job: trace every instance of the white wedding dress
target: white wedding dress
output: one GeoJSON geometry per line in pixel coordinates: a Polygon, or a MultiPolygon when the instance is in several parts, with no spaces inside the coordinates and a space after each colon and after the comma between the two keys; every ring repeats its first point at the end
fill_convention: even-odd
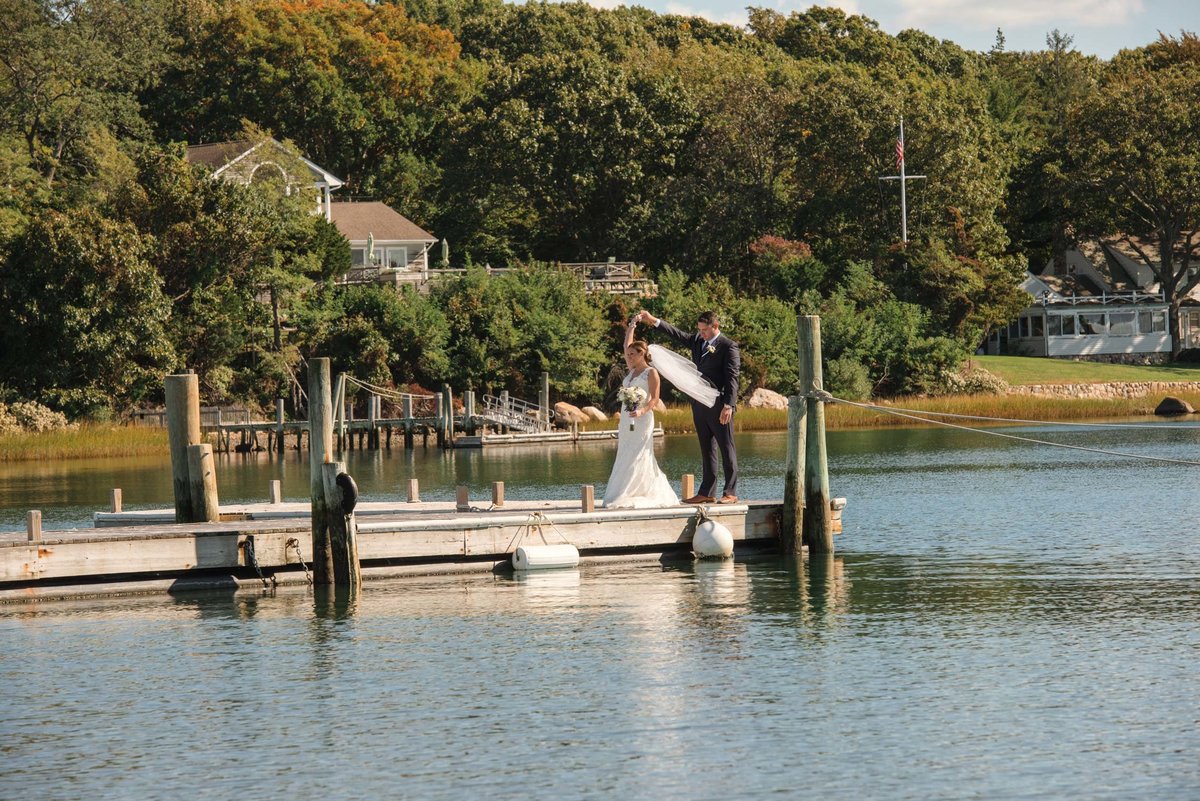
{"type": "MultiPolygon", "coordinates": [[[[654,412],[650,411],[632,419],[627,412],[622,410],[618,427],[618,445],[616,458],[608,482],[603,502],[603,508],[651,508],[678,505],[680,501],[662,470],[658,466],[653,450],[654,412]]],[[[649,368],[635,377],[626,376],[622,386],[639,386],[649,395],[649,368]]]]}

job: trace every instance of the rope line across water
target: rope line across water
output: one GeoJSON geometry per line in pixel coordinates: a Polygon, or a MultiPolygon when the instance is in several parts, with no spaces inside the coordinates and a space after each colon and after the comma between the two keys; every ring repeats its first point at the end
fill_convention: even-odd
{"type": "MultiPolygon", "coordinates": [[[[1200,461],[1185,460],[1151,456],[1112,450],[1060,443],[956,424],[920,415],[926,414],[1002,422],[1051,424],[1045,421],[1017,420],[1001,418],[988,418],[946,413],[929,413],[915,410],[881,406],[838,398],[819,389],[805,396],[829,403],[837,403],[918,421],[955,429],[1018,441],[1047,446],[1140,460],[1200,467],[1200,461]]],[[[1094,424],[1106,427],[1140,427],[1130,425],[1112,424],[1094,424]]],[[[1188,428],[1200,431],[1198,427],[1176,426],[1171,428],[1188,428]]],[[[1169,428],[1165,426],[1154,426],[1155,429],[1169,428]]],[[[1068,423],[1067,425],[1089,425],[1068,423]]]]}

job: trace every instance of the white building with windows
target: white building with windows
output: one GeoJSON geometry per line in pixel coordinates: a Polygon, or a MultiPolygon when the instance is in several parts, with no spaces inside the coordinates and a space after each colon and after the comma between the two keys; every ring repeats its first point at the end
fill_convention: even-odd
{"type": "Polygon", "coordinates": [[[283,186],[287,192],[312,192],[315,213],[332,222],[349,242],[351,250],[351,269],[339,283],[387,283],[398,287],[407,283],[420,284],[430,279],[430,250],[439,240],[384,203],[333,201],[331,193],[344,185],[341,180],[308,159],[291,152],[275,139],[269,137],[257,142],[245,140],[188,146],[186,153],[187,161],[210,168],[213,178],[247,184],[270,180],[283,186]]]}
{"type": "Polygon", "coordinates": [[[428,280],[430,268],[430,249],[438,242],[436,238],[382,202],[336,202],[331,203],[331,220],[351,244],[351,270],[344,280],[351,283],[368,283],[381,282],[399,285],[428,280]]]}
{"type": "MultiPolygon", "coordinates": [[[[1035,301],[1013,322],[988,336],[985,353],[1138,362],[1164,361],[1173,350],[1168,321],[1169,308],[1150,269],[1113,244],[1103,243],[1066,252],[1063,265],[1057,268],[1052,260],[1040,274],[1029,273],[1021,286],[1035,301]]],[[[1200,347],[1200,303],[1189,297],[1181,308],[1181,334],[1184,348],[1200,347]]]]}

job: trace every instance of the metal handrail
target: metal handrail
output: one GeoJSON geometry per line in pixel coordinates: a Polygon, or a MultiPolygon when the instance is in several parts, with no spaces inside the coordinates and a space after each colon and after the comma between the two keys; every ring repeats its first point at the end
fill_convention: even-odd
{"type": "Polygon", "coordinates": [[[481,399],[481,409],[477,416],[514,428],[529,431],[546,431],[549,426],[549,419],[553,416],[553,412],[518,398],[503,399],[489,395],[483,395],[481,399]]]}

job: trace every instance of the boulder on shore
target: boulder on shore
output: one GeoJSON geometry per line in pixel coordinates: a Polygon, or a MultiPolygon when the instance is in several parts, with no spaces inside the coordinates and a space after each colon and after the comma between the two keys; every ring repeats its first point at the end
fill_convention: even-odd
{"type": "Polygon", "coordinates": [[[574,423],[584,423],[588,421],[589,417],[579,408],[571,404],[561,401],[554,404],[554,418],[557,425],[564,426],[568,426],[574,423]]]}
{"type": "Polygon", "coordinates": [[[608,415],[595,406],[586,406],[581,408],[581,412],[586,415],[592,420],[602,422],[608,420],[608,415]]]}
{"type": "Polygon", "coordinates": [[[1191,414],[1195,413],[1194,408],[1187,402],[1179,398],[1172,396],[1165,396],[1155,409],[1154,414],[1164,416],[1191,414]]]}
{"type": "Polygon", "coordinates": [[[788,409],[788,400],[784,395],[765,388],[757,388],[751,395],[746,404],[750,408],[788,409]]]}

